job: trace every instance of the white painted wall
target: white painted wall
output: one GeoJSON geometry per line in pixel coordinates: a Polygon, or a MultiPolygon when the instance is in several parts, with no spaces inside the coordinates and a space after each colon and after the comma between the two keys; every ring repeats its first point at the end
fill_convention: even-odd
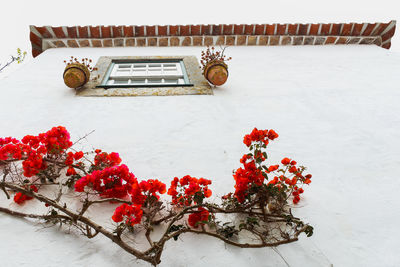
{"type": "MultiPolygon", "coordinates": [[[[246,150],[242,142],[243,135],[255,128],[276,130],[281,136],[269,146],[271,164],[288,155],[308,167],[314,181],[304,194],[304,199],[293,212],[315,226],[315,235],[311,238],[302,238],[298,243],[277,247],[290,266],[375,266],[399,266],[400,260],[396,252],[400,235],[398,231],[399,207],[398,200],[400,152],[399,132],[400,128],[399,85],[400,55],[374,46],[338,46],[304,47],[231,47],[225,52],[234,59],[229,64],[229,82],[215,90],[213,96],[196,96],[88,98],[74,96],[74,91],[63,84],[62,75],[64,67],[63,60],[70,56],[89,57],[96,61],[100,56],[179,55],[200,55],[200,48],[191,47],[165,48],[114,48],[50,49],[1,81],[0,86],[0,130],[1,136],[19,137],[44,131],[58,125],[65,125],[75,140],[94,129],[84,146],[118,152],[136,176],[143,179],[154,178],[167,182],[175,176],[190,175],[212,179],[214,196],[220,196],[233,190],[232,170],[239,166],[239,159],[246,150]]],[[[56,229],[43,229],[40,225],[0,215],[0,257],[2,266],[127,266],[136,262],[127,254],[108,241],[101,238],[89,240],[74,234],[66,235],[56,229]]],[[[167,245],[161,266],[287,266],[273,249],[235,249],[211,238],[188,236],[167,245]]],[[[8,203],[1,194],[0,203],[8,203]]],[[[148,266],[142,262],[137,262],[138,266],[148,266]]]]}

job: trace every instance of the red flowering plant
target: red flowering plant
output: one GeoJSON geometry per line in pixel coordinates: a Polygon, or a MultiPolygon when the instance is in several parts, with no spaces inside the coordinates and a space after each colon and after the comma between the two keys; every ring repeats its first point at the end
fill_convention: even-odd
{"type": "Polygon", "coordinates": [[[267,165],[268,156],[265,151],[270,142],[279,136],[274,130],[259,130],[255,128],[251,133],[245,136],[243,141],[250,151],[240,159],[242,166],[232,174],[235,181],[234,192],[224,195],[218,203],[210,202],[212,181],[204,178],[196,178],[189,175],[173,178],[168,189],[165,183],[157,179],[139,180],[123,162],[117,152],[106,153],[98,149],[93,152],[74,151],[69,132],[61,125],[39,135],[28,135],[20,140],[9,137],[0,139],[0,171],[3,178],[0,182],[0,188],[10,200],[12,193],[14,202],[19,205],[32,205],[24,203],[33,199],[49,208],[47,214],[30,214],[7,208],[0,207],[0,212],[14,216],[34,218],[41,220],[48,224],[71,225],[90,239],[100,233],[134,256],[155,265],[159,264],[165,243],[170,240],[177,240],[180,235],[186,233],[203,234],[214,237],[234,246],[251,248],[274,246],[297,241],[300,234],[312,235],[314,228],[292,215],[291,207],[299,202],[304,191],[304,186],[311,183],[311,174],[305,174],[306,167],[298,166],[296,161],[285,157],[276,165],[267,165]],[[108,216],[114,223],[113,227],[101,225],[96,221],[96,210],[101,205],[116,205],[114,212],[108,216]],[[149,244],[146,250],[138,250],[130,240],[139,238],[141,234],[149,244]],[[241,242],[243,236],[254,243],[241,242]],[[233,215],[233,219],[227,219],[222,215],[233,215]]]}

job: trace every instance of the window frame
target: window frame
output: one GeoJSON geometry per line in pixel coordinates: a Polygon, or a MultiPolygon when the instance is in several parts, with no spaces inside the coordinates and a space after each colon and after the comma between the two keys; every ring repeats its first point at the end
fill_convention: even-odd
{"type": "Polygon", "coordinates": [[[213,89],[211,86],[202,74],[201,68],[198,60],[196,56],[184,56],[179,56],[100,56],[97,60],[95,67],[97,69],[91,73],[91,78],[88,83],[76,91],[76,96],[86,96],[90,97],[95,96],[103,97],[114,96],[166,96],[189,95],[213,95],[213,89]],[[189,81],[189,85],[179,84],[173,84],[142,86],[129,85],[119,86],[105,86],[103,81],[113,62],[155,61],[157,60],[170,61],[182,60],[189,81]]]}
{"type": "MultiPolygon", "coordinates": [[[[107,89],[112,88],[130,88],[163,87],[190,87],[195,85],[190,82],[183,59],[132,59],[134,60],[126,59],[113,59],[110,64],[107,71],[102,80],[100,84],[95,87],[107,89]],[[180,83],[174,84],[170,84],[157,83],[149,84],[151,83],[137,84],[108,84],[108,82],[112,76],[111,74],[114,70],[116,64],[125,64],[123,63],[130,64],[135,64],[158,63],[162,64],[167,63],[179,63],[180,69],[183,74],[174,76],[181,76],[185,83],[179,84],[180,83]]],[[[143,75],[144,79],[155,78],[150,75],[143,75]]],[[[163,77],[168,77],[168,75],[161,75],[156,76],[163,76],[159,79],[166,79],[163,77]]],[[[134,77],[133,75],[129,77],[134,77]]]]}

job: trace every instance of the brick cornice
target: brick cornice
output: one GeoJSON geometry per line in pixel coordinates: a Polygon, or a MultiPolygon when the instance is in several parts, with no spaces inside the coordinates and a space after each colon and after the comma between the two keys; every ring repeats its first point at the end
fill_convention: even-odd
{"type": "Polygon", "coordinates": [[[59,27],[45,26],[39,27],[30,25],[30,39],[32,46],[32,56],[36,57],[48,48],[71,47],[112,47],[135,46],[200,46],[223,45],[231,46],[236,45],[297,45],[360,44],[374,44],[389,50],[396,25],[394,20],[387,23],[365,23],[291,24],[249,24],[189,25],[172,25],[136,26],[132,25],[124,26],[74,26],[70,27],[64,26],[59,27]]]}

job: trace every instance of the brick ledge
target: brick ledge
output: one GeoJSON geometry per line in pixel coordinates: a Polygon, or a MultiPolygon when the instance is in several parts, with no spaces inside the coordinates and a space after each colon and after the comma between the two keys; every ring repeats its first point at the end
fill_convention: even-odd
{"type": "Polygon", "coordinates": [[[322,24],[254,24],[249,25],[239,24],[201,25],[192,25],[118,26],[75,26],[71,27],[63,26],[58,27],[46,26],[39,27],[30,25],[30,39],[32,46],[32,54],[34,58],[47,49],[51,48],[70,47],[113,47],[136,46],[177,46],[246,45],[318,45],[343,44],[377,45],[384,48],[389,49],[391,45],[391,39],[395,33],[396,21],[393,20],[387,23],[346,23],[338,24],[334,23],[322,24]]]}

